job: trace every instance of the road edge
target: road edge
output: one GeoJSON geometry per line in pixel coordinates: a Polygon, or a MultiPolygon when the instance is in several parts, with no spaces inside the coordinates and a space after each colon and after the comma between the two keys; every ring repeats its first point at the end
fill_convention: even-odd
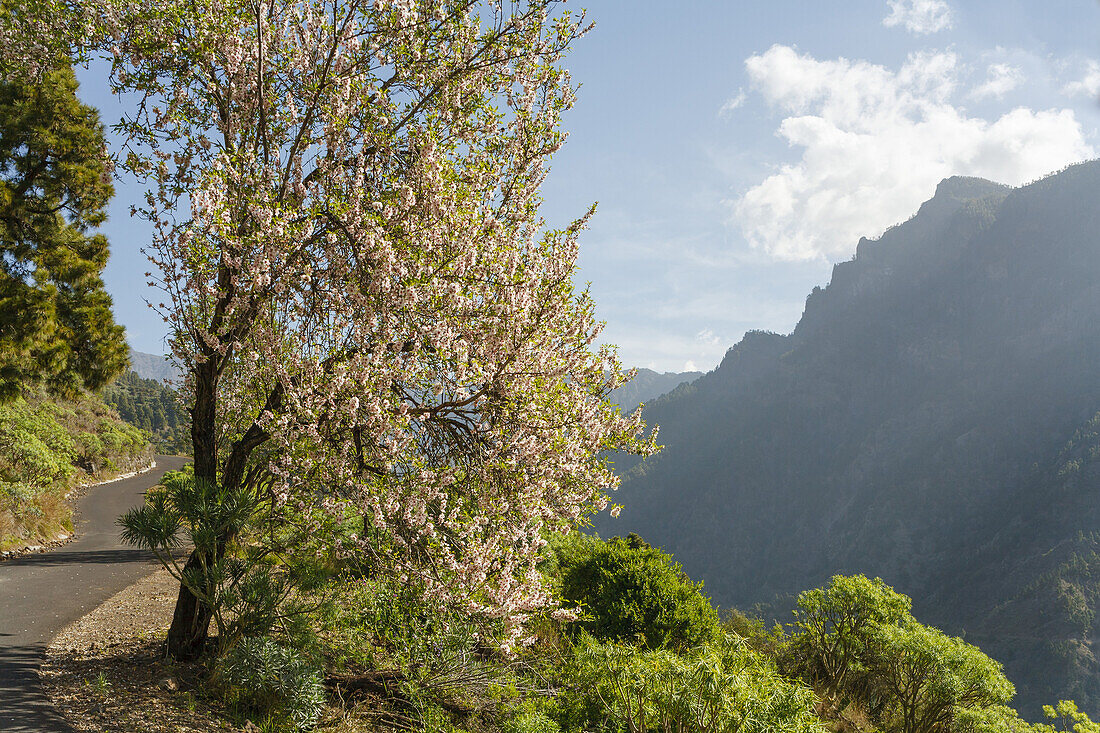
{"type": "MultiPolygon", "coordinates": [[[[0,551],[0,563],[30,554],[49,552],[72,542],[80,535],[75,528],[68,533],[64,533],[35,545],[27,545],[21,548],[0,551]]],[[[91,489],[144,474],[155,469],[157,465],[155,454],[149,465],[136,471],[133,471],[98,482],[76,485],[63,496],[68,503],[91,489]]]]}

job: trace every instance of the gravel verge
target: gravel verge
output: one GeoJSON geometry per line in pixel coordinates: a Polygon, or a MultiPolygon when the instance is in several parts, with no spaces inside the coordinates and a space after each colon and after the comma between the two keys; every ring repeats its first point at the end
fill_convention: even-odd
{"type": "Polygon", "coordinates": [[[56,707],[77,730],[99,733],[178,733],[230,731],[238,730],[216,715],[216,709],[202,691],[202,666],[175,663],[164,656],[164,641],[179,585],[166,570],[160,570],[110,598],[96,609],[59,633],[49,645],[41,672],[43,686],[56,707]]]}

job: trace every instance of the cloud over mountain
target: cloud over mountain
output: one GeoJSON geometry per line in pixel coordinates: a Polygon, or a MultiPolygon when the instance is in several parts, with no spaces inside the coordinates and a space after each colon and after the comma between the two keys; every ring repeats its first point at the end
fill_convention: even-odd
{"type": "Polygon", "coordinates": [[[953,101],[956,96],[992,94],[1016,80],[1010,70],[990,70],[990,80],[974,89],[960,89],[963,71],[954,52],[913,53],[897,70],[860,60],[820,60],[782,44],[748,58],[745,63],[752,86],[774,108],[784,115],[776,134],[803,152],[799,161],[784,165],[732,203],[734,215],[749,242],[779,259],[794,260],[849,256],[860,236],[876,236],[905,216],[930,195],[938,181],[952,175],[970,175],[1018,185],[1095,154],[1075,113],[1068,109],[1035,110],[1019,106],[992,120],[972,115],[953,101]]]}

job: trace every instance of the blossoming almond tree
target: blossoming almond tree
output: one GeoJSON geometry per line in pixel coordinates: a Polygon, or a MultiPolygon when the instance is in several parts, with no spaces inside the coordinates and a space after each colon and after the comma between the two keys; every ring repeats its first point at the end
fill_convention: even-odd
{"type": "MultiPolygon", "coordinates": [[[[563,142],[559,115],[573,103],[574,91],[560,59],[584,28],[554,0],[525,0],[507,3],[454,0],[196,0],[191,2],[111,0],[96,18],[106,30],[117,92],[137,93],[142,102],[123,126],[133,144],[122,162],[153,182],[141,213],[156,226],[150,254],[175,357],[187,372],[196,480],[229,491],[267,491],[274,507],[314,501],[336,514],[352,506],[365,518],[359,549],[372,552],[383,537],[392,571],[417,582],[433,600],[505,620],[515,637],[520,621],[549,600],[535,566],[545,532],[564,529],[605,506],[617,481],[605,456],[611,450],[653,451],[639,414],[622,416],[605,396],[624,379],[612,349],[592,347],[599,330],[588,293],[573,291],[578,236],[589,215],[562,230],[548,230],[538,212],[548,158],[563,142]]],[[[169,635],[169,653],[188,658],[201,652],[210,619],[209,603],[184,582],[169,635]]],[[[193,574],[216,560],[196,549],[187,562],[193,574]]],[[[215,555],[233,538],[217,537],[215,555]]]]}

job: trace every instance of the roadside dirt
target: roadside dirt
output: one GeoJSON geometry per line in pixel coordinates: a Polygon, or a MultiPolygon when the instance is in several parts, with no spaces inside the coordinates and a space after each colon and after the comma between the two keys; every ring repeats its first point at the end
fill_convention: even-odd
{"type": "Polygon", "coordinates": [[[183,733],[238,730],[217,717],[200,686],[203,669],[196,665],[180,665],[165,658],[163,642],[179,585],[163,569],[120,592],[80,620],[64,629],[50,644],[40,673],[47,695],[76,730],[100,733],[183,733]]]}

